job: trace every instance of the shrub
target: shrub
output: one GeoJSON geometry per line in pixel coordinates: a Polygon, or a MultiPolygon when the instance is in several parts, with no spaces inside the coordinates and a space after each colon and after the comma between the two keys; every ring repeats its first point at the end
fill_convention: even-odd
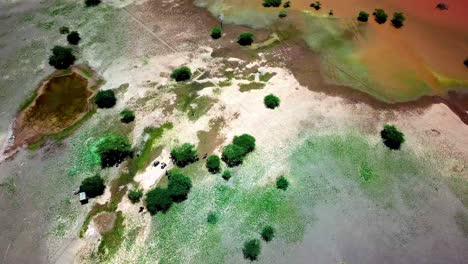
{"type": "Polygon", "coordinates": [[[52,50],[52,54],[49,59],[49,64],[57,69],[65,69],[69,68],[69,66],[73,65],[76,59],[76,58],[72,53],[72,49],[59,46],[55,46],[52,50]]]}
{"type": "Polygon", "coordinates": [[[160,211],[165,212],[170,208],[173,202],[170,196],[169,190],[158,187],[156,187],[156,188],[149,191],[146,195],[146,206],[148,211],[153,215],[160,211]]]}
{"type": "Polygon", "coordinates": [[[358,16],[357,20],[363,22],[367,22],[368,20],[369,15],[368,13],[364,11],[360,11],[358,16]]]}
{"type": "Polygon", "coordinates": [[[60,34],[68,34],[70,31],[68,27],[65,26],[61,26],[59,30],[60,34]]]}
{"type": "Polygon", "coordinates": [[[395,12],[391,21],[394,27],[399,28],[403,26],[403,23],[406,19],[402,12],[395,12]]]}
{"type": "Polygon", "coordinates": [[[468,59],[467,57],[464,61],[464,64],[467,68],[468,66],[468,59]]]}
{"type": "Polygon", "coordinates": [[[232,177],[232,172],[229,170],[225,170],[224,172],[223,170],[222,178],[227,181],[232,177]]]}
{"type": "Polygon", "coordinates": [[[287,12],[283,10],[281,11],[280,11],[278,16],[280,17],[278,18],[282,18],[287,17],[287,12]]]}
{"type": "Polygon", "coordinates": [[[237,43],[243,46],[251,45],[253,43],[253,39],[254,35],[252,33],[248,32],[245,32],[240,34],[237,43]]]}
{"type": "Polygon", "coordinates": [[[85,192],[87,196],[87,197],[92,198],[103,194],[105,189],[104,180],[99,176],[101,175],[94,175],[96,176],[89,177],[84,179],[81,184],[80,188],[80,192],[85,192]]]}
{"type": "Polygon", "coordinates": [[[329,16],[333,16],[334,15],[334,11],[332,10],[329,11],[329,16]]]}
{"type": "Polygon", "coordinates": [[[283,8],[289,8],[291,5],[290,1],[288,1],[283,4],[283,8]]]}
{"type": "Polygon", "coordinates": [[[381,136],[383,140],[383,143],[389,148],[393,150],[397,150],[401,148],[401,144],[405,142],[404,135],[403,133],[398,130],[395,126],[391,125],[385,125],[383,130],[381,132],[381,136]]]}
{"type": "Polygon", "coordinates": [[[246,150],[242,147],[235,144],[229,144],[223,148],[222,156],[222,160],[230,167],[238,166],[238,165],[242,164],[244,158],[246,153],[246,150]]]}
{"type": "Polygon", "coordinates": [[[248,134],[244,134],[240,136],[235,136],[233,140],[233,144],[237,145],[243,148],[244,148],[247,153],[252,152],[255,148],[255,138],[252,136],[248,134]]]}
{"type": "Polygon", "coordinates": [[[261,233],[262,238],[267,242],[271,241],[274,237],[275,235],[275,231],[273,227],[271,226],[267,226],[265,227],[264,227],[261,233]]]}
{"type": "Polygon", "coordinates": [[[96,105],[100,108],[112,108],[116,103],[116,99],[115,94],[113,90],[106,90],[102,91],[102,90],[97,93],[95,100],[96,105]]]}
{"type": "Polygon", "coordinates": [[[192,74],[191,69],[185,66],[183,66],[175,69],[174,69],[171,75],[171,78],[176,80],[177,82],[189,80],[191,78],[192,74]]]}
{"type": "Polygon", "coordinates": [[[386,22],[388,16],[383,9],[375,9],[374,13],[373,14],[377,23],[382,24],[386,22]]]}
{"type": "Polygon", "coordinates": [[[79,33],[77,31],[74,31],[70,32],[67,36],[67,40],[70,44],[74,45],[77,45],[81,39],[79,33]]]}
{"type": "Polygon", "coordinates": [[[194,162],[198,159],[196,150],[194,145],[187,143],[186,143],[182,145],[174,148],[171,152],[171,157],[175,164],[180,167],[185,167],[185,166],[194,162]]]}
{"type": "Polygon", "coordinates": [[[209,172],[214,173],[218,173],[220,170],[221,169],[220,164],[220,158],[216,155],[210,155],[207,159],[206,166],[209,172]]]}
{"type": "Polygon", "coordinates": [[[214,212],[209,212],[207,217],[207,221],[209,224],[213,224],[213,225],[217,223],[218,221],[218,217],[216,213],[214,212]]]}
{"type": "Polygon", "coordinates": [[[121,163],[124,159],[133,155],[133,151],[131,150],[131,146],[126,137],[118,135],[114,135],[110,134],[100,139],[96,145],[96,153],[100,156],[101,162],[101,166],[104,168],[113,166],[121,163]]]}
{"type": "Polygon", "coordinates": [[[263,6],[266,7],[277,7],[281,6],[281,2],[283,1],[279,0],[263,0],[263,6]]]}
{"type": "Polygon", "coordinates": [[[140,189],[134,189],[129,191],[128,196],[129,200],[133,203],[138,203],[143,195],[143,191],[140,189]]]}
{"type": "Polygon", "coordinates": [[[191,179],[180,172],[178,171],[173,171],[169,173],[168,182],[168,188],[167,188],[171,198],[174,202],[181,202],[187,199],[188,193],[189,193],[192,186],[192,184],[191,179]]]}
{"type": "Polygon", "coordinates": [[[242,252],[243,252],[244,258],[248,259],[252,261],[257,260],[258,257],[260,253],[261,249],[260,241],[257,239],[252,239],[252,240],[245,242],[244,245],[242,252]]]}
{"type": "Polygon", "coordinates": [[[321,7],[321,2],[319,1],[317,1],[315,2],[311,4],[310,3],[310,7],[313,7],[314,9],[319,10],[321,7]]]}
{"type": "Polygon", "coordinates": [[[267,108],[273,109],[279,106],[280,104],[280,99],[276,96],[272,94],[268,95],[264,98],[264,103],[267,108]]]}
{"type": "Polygon", "coordinates": [[[211,33],[211,37],[214,39],[219,39],[222,35],[222,29],[218,26],[216,26],[212,28],[211,33]]]}
{"type": "Polygon", "coordinates": [[[85,5],[88,7],[96,6],[100,4],[101,2],[101,0],[85,0],[85,5]]]}
{"type": "Polygon", "coordinates": [[[134,121],[135,117],[135,116],[134,112],[128,109],[124,109],[124,110],[120,112],[121,118],[121,122],[125,123],[129,123],[134,121]]]}
{"type": "Polygon", "coordinates": [[[284,176],[282,176],[277,180],[276,184],[277,188],[285,191],[288,187],[289,186],[289,182],[287,180],[284,176]]]}

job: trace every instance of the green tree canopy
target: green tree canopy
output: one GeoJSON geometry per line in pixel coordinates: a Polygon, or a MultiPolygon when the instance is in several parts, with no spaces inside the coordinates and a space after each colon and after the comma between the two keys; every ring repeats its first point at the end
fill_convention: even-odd
{"type": "Polygon", "coordinates": [[[189,80],[191,78],[192,74],[191,69],[185,66],[183,66],[175,69],[174,69],[171,75],[171,78],[176,80],[177,82],[189,80]]]}
{"type": "Polygon", "coordinates": [[[211,36],[213,39],[217,39],[221,38],[222,34],[222,29],[218,26],[214,26],[211,31],[211,36]]]}
{"type": "Polygon", "coordinates": [[[386,13],[383,9],[375,9],[374,13],[373,14],[375,17],[376,22],[379,22],[377,23],[382,24],[386,22],[388,15],[386,13]]]}
{"type": "Polygon", "coordinates": [[[70,44],[75,45],[77,45],[81,39],[81,38],[78,32],[77,31],[74,31],[70,32],[67,36],[67,40],[70,44]]]}
{"type": "Polygon", "coordinates": [[[52,50],[52,54],[49,58],[49,64],[57,69],[66,69],[73,65],[76,59],[72,52],[72,50],[73,49],[60,46],[55,46],[52,50]]]}
{"type": "Polygon", "coordinates": [[[285,177],[283,176],[282,176],[277,180],[276,184],[278,189],[285,190],[288,188],[289,184],[289,183],[285,177]]]}
{"type": "Polygon", "coordinates": [[[100,108],[112,108],[116,103],[117,98],[116,100],[115,94],[113,90],[101,90],[96,94],[95,101],[96,105],[100,108]]]}
{"type": "Polygon", "coordinates": [[[257,239],[253,239],[244,243],[243,252],[244,258],[248,259],[252,261],[257,260],[261,250],[261,245],[259,240],[257,239]]]}
{"type": "Polygon", "coordinates": [[[264,103],[267,108],[273,109],[279,106],[280,104],[280,98],[272,94],[268,94],[264,99],[264,103]]]}
{"type": "Polygon", "coordinates": [[[210,155],[207,159],[206,166],[209,172],[214,173],[218,173],[221,169],[221,165],[220,158],[216,155],[210,155]]]}
{"type": "Polygon", "coordinates": [[[261,4],[265,7],[277,7],[281,6],[282,1],[280,0],[263,0],[263,4],[261,4]]]}
{"type": "Polygon", "coordinates": [[[360,11],[358,16],[357,20],[363,22],[367,22],[368,20],[369,15],[368,13],[364,11],[360,11]]]}
{"type": "Polygon", "coordinates": [[[153,215],[160,211],[162,212],[166,212],[171,206],[173,202],[171,198],[170,193],[167,189],[156,187],[156,188],[149,191],[146,195],[146,206],[149,212],[153,215]]]}
{"type": "Polygon", "coordinates": [[[185,166],[194,162],[198,159],[197,155],[197,151],[195,150],[195,146],[192,144],[186,143],[182,145],[174,148],[171,152],[171,157],[173,161],[177,166],[181,167],[185,167],[185,166]]]}
{"type": "Polygon", "coordinates": [[[133,189],[129,191],[128,196],[129,200],[133,203],[138,203],[143,195],[143,191],[140,189],[133,189]]]}
{"type": "Polygon", "coordinates": [[[399,28],[403,26],[403,23],[406,19],[402,12],[395,12],[391,21],[394,27],[399,28]]]}
{"type": "Polygon", "coordinates": [[[87,197],[92,198],[103,194],[105,189],[104,180],[99,176],[101,175],[94,175],[96,176],[89,177],[84,179],[81,184],[80,188],[80,192],[85,192],[87,197]]]}
{"type": "Polygon", "coordinates": [[[274,237],[275,235],[275,231],[273,227],[271,226],[265,226],[262,231],[261,234],[262,238],[267,242],[271,241],[274,237]]]}
{"type": "Polygon", "coordinates": [[[393,150],[399,150],[401,146],[401,144],[405,142],[404,134],[398,130],[395,126],[386,124],[381,132],[381,136],[385,145],[389,148],[393,150]]]}
{"type": "Polygon", "coordinates": [[[168,189],[171,199],[176,202],[180,202],[186,200],[192,186],[192,184],[191,179],[183,174],[179,171],[172,171],[169,173],[168,180],[168,189]]]}
{"type": "Polygon", "coordinates": [[[313,9],[317,10],[321,9],[321,2],[319,1],[317,1],[315,2],[311,4],[310,3],[310,7],[315,8],[313,9]]]}
{"type": "Polygon", "coordinates": [[[253,43],[253,39],[254,35],[252,33],[248,32],[245,32],[240,34],[237,43],[243,46],[247,46],[252,44],[253,43]]]}
{"type": "Polygon", "coordinates": [[[85,0],[85,5],[88,7],[96,6],[100,4],[101,2],[101,0],[85,0]]]}
{"type": "Polygon", "coordinates": [[[126,137],[118,135],[111,134],[101,138],[96,145],[96,151],[99,155],[101,160],[101,167],[110,167],[121,163],[124,159],[133,155],[133,152],[131,148],[131,145],[126,137]]]}
{"type": "Polygon", "coordinates": [[[222,160],[230,167],[238,166],[238,165],[242,164],[244,156],[245,156],[246,152],[246,150],[242,147],[235,144],[229,144],[223,148],[222,155],[222,160]]]}
{"type": "Polygon", "coordinates": [[[254,137],[248,134],[243,134],[240,136],[235,136],[233,140],[233,144],[237,145],[245,149],[247,153],[250,152],[252,152],[255,148],[255,143],[256,141],[254,137]]]}
{"type": "Polygon", "coordinates": [[[222,174],[222,178],[227,181],[232,177],[232,172],[229,170],[224,170],[222,174]]]}
{"type": "Polygon", "coordinates": [[[126,123],[130,123],[134,121],[135,119],[135,115],[133,111],[128,109],[124,109],[124,110],[120,112],[121,119],[121,122],[126,123]]]}

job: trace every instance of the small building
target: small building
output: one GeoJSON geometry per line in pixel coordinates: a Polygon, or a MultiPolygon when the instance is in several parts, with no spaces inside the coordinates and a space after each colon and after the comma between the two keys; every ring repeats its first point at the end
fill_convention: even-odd
{"type": "Polygon", "coordinates": [[[85,192],[80,192],[79,195],[79,199],[81,204],[85,204],[88,203],[88,199],[85,192]]]}

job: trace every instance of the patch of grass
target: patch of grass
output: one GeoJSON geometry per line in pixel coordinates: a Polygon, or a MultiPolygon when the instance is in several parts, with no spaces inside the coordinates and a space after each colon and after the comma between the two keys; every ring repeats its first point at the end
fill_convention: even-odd
{"type": "Polygon", "coordinates": [[[218,84],[219,87],[227,87],[232,85],[232,81],[228,79],[229,80],[220,81],[218,84]]]}
{"type": "Polygon", "coordinates": [[[125,227],[123,223],[124,221],[124,217],[122,212],[118,211],[116,215],[116,220],[115,218],[114,226],[112,230],[103,234],[101,241],[98,247],[98,254],[102,260],[104,260],[116,253],[122,243],[124,236],[124,229],[125,227]]]}
{"type": "Polygon", "coordinates": [[[31,94],[21,103],[19,107],[19,111],[21,111],[25,109],[34,101],[37,96],[37,89],[34,89],[31,94]]]}
{"type": "Polygon", "coordinates": [[[449,180],[449,186],[452,191],[459,200],[461,201],[465,208],[468,208],[468,180],[461,177],[452,176],[449,180]]]}
{"type": "Polygon", "coordinates": [[[136,171],[140,171],[146,168],[155,157],[161,149],[156,146],[155,145],[162,136],[165,131],[173,128],[173,123],[165,123],[157,128],[150,127],[145,128],[144,133],[148,135],[148,139],[145,142],[140,151],[140,156],[135,159],[134,165],[136,171]]]}
{"type": "Polygon", "coordinates": [[[173,90],[176,94],[176,109],[182,112],[185,112],[190,120],[196,120],[207,112],[213,106],[217,99],[207,96],[199,96],[197,92],[207,87],[213,86],[214,85],[210,82],[201,83],[194,82],[187,84],[183,84],[177,85],[175,89],[173,90]]]}
{"type": "Polygon", "coordinates": [[[454,218],[455,218],[455,221],[459,229],[463,232],[464,236],[468,237],[468,214],[462,211],[457,211],[454,218]]]}
{"type": "Polygon", "coordinates": [[[259,90],[264,88],[265,86],[265,84],[264,83],[254,82],[250,82],[252,83],[245,84],[241,84],[239,85],[240,87],[239,91],[242,92],[247,92],[253,90],[259,90]]]}
{"type": "Polygon", "coordinates": [[[268,82],[272,77],[276,75],[276,73],[272,72],[274,73],[267,72],[266,73],[260,74],[259,79],[260,81],[264,82],[268,82]]]}

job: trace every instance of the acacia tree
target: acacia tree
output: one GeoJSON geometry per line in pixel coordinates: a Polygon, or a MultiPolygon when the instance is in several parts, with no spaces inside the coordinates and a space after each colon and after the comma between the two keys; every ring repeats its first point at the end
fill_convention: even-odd
{"type": "Polygon", "coordinates": [[[274,237],[275,235],[275,231],[273,227],[271,226],[265,226],[262,231],[261,234],[262,238],[267,242],[271,241],[274,237]]]}
{"type": "Polygon", "coordinates": [[[103,194],[105,189],[104,181],[99,174],[91,177],[85,178],[82,182],[80,186],[80,192],[85,192],[87,197],[92,198],[103,194]]]}
{"type": "Polygon", "coordinates": [[[373,14],[377,23],[382,24],[386,22],[388,16],[384,10],[382,9],[375,9],[374,13],[373,14]]]}
{"type": "Polygon", "coordinates": [[[195,151],[195,146],[192,144],[186,143],[182,145],[174,148],[171,152],[171,157],[175,164],[180,167],[184,167],[194,162],[198,159],[196,149],[195,151]]]}
{"type": "Polygon", "coordinates": [[[358,16],[357,20],[363,22],[367,22],[368,20],[369,15],[368,13],[364,11],[360,11],[358,16]]]}
{"type": "Polygon", "coordinates": [[[190,79],[192,75],[191,69],[185,66],[183,66],[175,69],[174,69],[171,75],[171,78],[176,80],[178,82],[185,81],[190,79]]]}
{"type": "Polygon", "coordinates": [[[73,65],[76,59],[72,52],[72,50],[73,49],[60,46],[54,46],[52,50],[52,54],[49,58],[49,64],[57,69],[66,69],[73,65]]]}
{"type": "Polygon", "coordinates": [[[399,28],[403,26],[403,23],[406,19],[402,12],[395,12],[391,21],[394,27],[399,28]]]}
{"type": "Polygon", "coordinates": [[[398,130],[395,126],[391,125],[385,125],[383,130],[381,132],[381,136],[383,140],[383,143],[389,148],[393,150],[399,150],[401,146],[401,144],[405,142],[404,134],[398,130]]]}
{"type": "Polygon", "coordinates": [[[221,169],[220,158],[216,155],[210,155],[207,159],[206,166],[209,172],[214,173],[214,174],[219,172],[221,169]]]}
{"type": "Polygon", "coordinates": [[[233,140],[233,144],[237,145],[243,148],[244,148],[247,153],[252,152],[255,148],[255,143],[256,141],[254,137],[248,134],[243,134],[240,136],[235,136],[233,140]]]}
{"type": "Polygon", "coordinates": [[[230,167],[238,166],[238,165],[242,164],[246,151],[244,148],[239,146],[235,144],[229,144],[223,148],[222,155],[222,160],[230,167]]]}
{"type": "Polygon", "coordinates": [[[248,32],[244,32],[239,35],[238,41],[237,41],[239,45],[244,46],[248,46],[252,44],[253,42],[254,35],[252,33],[248,32]]]}
{"type": "Polygon", "coordinates": [[[168,183],[168,189],[171,199],[175,202],[181,202],[187,199],[188,193],[189,193],[191,188],[192,188],[192,184],[191,179],[180,172],[178,171],[174,171],[170,173],[169,172],[168,183]]]}
{"type": "Polygon", "coordinates": [[[123,136],[110,134],[101,138],[96,145],[96,151],[99,156],[101,160],[101,165],[103,168],[107,167],[111,167],[115,165],[120,164],[125,158],[133,156],[133,152],[130,144],[127,138],[123,136]]]}
{"type": "Polygon", "coordinates": [[[156,188],[149,191],[146,195],[146,206],[149,212],[153,215],[160,211],[165,212],[170,208],[173,202],[170,195],[169,191],[166,189],[158,187],[156,187],[156,188]]]}
{"type": "Polygon", "coordinates": [[[244,243],[244,246],[242,251],[244,256],[244,258],[248,259],[252,261],[257,260],[261,250],[261,245],[259,240],[257,239],[253,239],[244,243]]]}
{"type": "Polygon", "coordinates": [[[78,32],[77,31],[74,31],[70,32],[67,36],[67,40],[70,44],[75,45],[77,45],[81,39],[81,38],[78,32]]]}
{"type": "Polygon", "coordinates": [[[102,90],[96,94],[95,101],[96,105],[100,108],[112,108],[116,103],[116,99],[117,101],[115,94],[113,90],[106,90],[102,91],[102,90]]]}

